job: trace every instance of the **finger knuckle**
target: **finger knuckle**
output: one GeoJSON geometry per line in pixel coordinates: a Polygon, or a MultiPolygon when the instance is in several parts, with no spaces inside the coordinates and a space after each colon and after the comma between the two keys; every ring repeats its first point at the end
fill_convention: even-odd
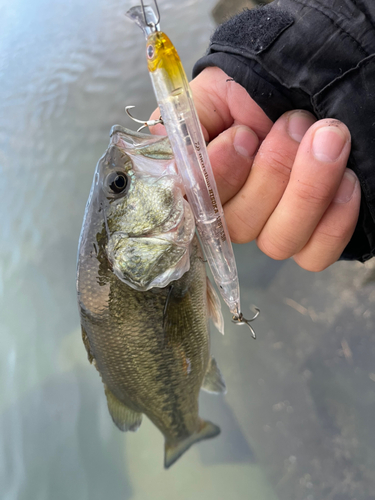
{"type": "Polygon", "coordinates": [[[229,229],[231,240],[233,243],[238,244],[243,244],[248,243],[251,241],[255,239],[255,237],[256,231],[252,228],[246,225],[242,225],[234,228],[233,227],[229,229]]]}
{"type": "Polygon", "coordinates": [[[252,238],[244,234],[240,234],[239,232],[231,232],[231,239],[232,243],[237,244],[243,244],[248,243],[253,240],[252,239],[252,238]]]}
{"type": "MultiPolygon", "coordinates": [[[[216,177],[221,179],[225,183],[229,186],[237,191],[241,188],[246,181],[250,167],[249,163],[244,165],[238,165],[238,163],[234,164],[229,161],[225,164],[226,168],[226,172],[217,172],[216,177]]],[[[223,162],[223,157],[219,160],[223,162]]]]}
{"type": "Polygon", "coordinates": [[[324,270],[337,260],[350,239],[354,229],[353,227],[344,223],[328,223],[326,222],[317,228],[309,245],[293,256],[293,258],[300,267],[308,271],[315,272],[320,272],[324,270]]]}
{"type": "Polygon", "coordinates": [[[333,262],[327,262],[326,259],[316,258],[318,257],[312,258],[306,258],[306,256],[301,256],[297,254],[293,256],[293,260],[297,263],[298,266],[307,271],[312,272],[321,272],[330,266],[333,262]]]}
{"type": "Polygon", "coordinates": [[[230,235],[231,241],[236,244],[242,244],[247,243],[255,239],[258,234],[258,229],[251,224],[251,221],[244,219],[240,214],[235,211],[232,213],[228,214],[228,210],[226,216],[228,228],[230,235]]]}
{"type": "Polygon", "coordinates": [[[290,152],[284,149],[280,149],[278,150],[269,150],[266,152],[262,152],[261,156],[264,161],[265,167],[269,172],[283,179],[289,179],[291,172],[294,159],[294,155],[290,152]]]}
{"type": "Polygon", "coordinates": [[[350,237],[354,229],[354,228],[343,223],[338,223],[334,224],[325,224],[317,230],[317,236],[321,245],[325,247],[332,248],[341,248],[350,237]]]}
{"type": "Polygon", "coordinates": [[[289,238],[283,235],[275,237],[271,237],[267,235],[260,234],[257,239],[257,244],[260,250],[264,253],[269,257],[275,260],[284,260],[291,257],[295,252],[295,245],[293,241],[289,238]]]}
{"type": "Polygon", "coordinates": [[[323,183],[310,182],[298,179],[297,184],[296,194],[301,201],[305,204],[306,203],[313,206],[321,206],[327,204],[331,200],[332,196],[332,190],[328,186],[323,183]]]}

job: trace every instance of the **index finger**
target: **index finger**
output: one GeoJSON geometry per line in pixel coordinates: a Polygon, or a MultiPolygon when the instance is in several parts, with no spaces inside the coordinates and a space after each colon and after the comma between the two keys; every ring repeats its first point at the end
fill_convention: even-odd
{"type": "MultiPolygon", "coordinates": [[[[203,129],[206,141],[210,141],[219,135],[220,133],[234,125],[245,125],[250,128],[256,133],[260,140],[263,140],[272,126],[272,122],[242,86],[233,81],[225,72],[216,67],[208,67],[203,70],[190,84],[196,109],[203,129]]],[[[165,135],[165,130],[162,125],[152,126],[152,133],[157,134],[165,135]]],[[[161,114],[157,108],[151,116],[151,119],[157,119],[161,114]]]]}
{"type": "Polygon", "coordinates": [[[250,128],[256,133],[260,140],[263,140],[271,128],[273,123],[251,97],[243,87],[234,81],[223,71],[216,67],[208,67],[203,70],[190,84],[193,94],[194,101],[201,123],[208,133],[209,140],[211,140],[225,130],[234,125],[244,125],[250,128]]]}

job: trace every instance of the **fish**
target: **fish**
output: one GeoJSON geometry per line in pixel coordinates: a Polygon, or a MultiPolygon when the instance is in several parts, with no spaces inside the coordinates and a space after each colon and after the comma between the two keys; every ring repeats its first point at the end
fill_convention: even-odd
{"type": "Polygon", "coordinates": [[[141,424],[143,415],[147,416],[165,437],[164,467],[168,468],[196,442],[217,436],[221,431],[217,425],[199,417],[198,399],[200,388],[212,393],[226,393],[226,386],[215,359],[210,354],[209,317],[223,334],[223,322],[220,301],[207,275],[202,250],[195,232],[195,222],[180,179],[168,138],[135,132],[116,124],[111,130],[109,146],[97,165],[84,217],[79,243],[77,273],[77,292],[83,342],[86,348],[89,361],[95,366],[101,376],[110,414],[115,425],[122,431],[136,431],[141,424]]]}

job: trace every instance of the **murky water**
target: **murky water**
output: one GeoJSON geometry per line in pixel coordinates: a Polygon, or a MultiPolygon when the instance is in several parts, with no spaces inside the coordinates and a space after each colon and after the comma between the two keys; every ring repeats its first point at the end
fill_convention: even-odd
{"type": "MultiPolygon", "coordinates": [[[[7,2],[0,0],[0,462],[0,497],[5,500],[118,500],[213,499],[222,498],[268,500],[365,500],[375,498],[375,342],[373,314],[375,295],[372,266],[341,262],[318,276],[300,270],[292,261],[277,263],[260,254],[254,245],[236,246],[243,298],[247,311],[255,302],[263,311],[256,325],[259,339],[254,343],[246,330],[233,326],[227,313],[225,338],[213,331],[213,350],[229,387],[226,397],[201,396],[201,415],[222,426],[221,437],[195,446],[166,473],[163,469],[163,437],[146,419],[136,434],[123,435],[114,427],[107,411],[102,384],[94,368],[88,364],[80,336],[75,290],[76,250],[84,209],[96,163],[107,147],[110,127],[116,123],[132,126],[123,111],[125,104],[135,104],[137,116],[148,117],[155,104],[144,60],[144,42],[140,31],[122,16],[134,2],[113,0],[39,0],[7,2]]],[[[177,46],[188,73],[199,56],[203,54],[214,26],[209,14],[215,0],[159,0],[163,27],[177,46]]]]}

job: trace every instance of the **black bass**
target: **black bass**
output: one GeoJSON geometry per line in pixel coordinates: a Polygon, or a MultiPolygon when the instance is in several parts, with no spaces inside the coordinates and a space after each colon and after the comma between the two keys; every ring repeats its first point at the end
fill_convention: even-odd
{"type": "Polygon", "coordinates": [[[219,330],[224,330],[220,302],[207,277],[202,252],[195,233],[194,219],[183,192],[168,139],[134,132],[115,125],[112,129],[109,147],[98,163],[86,210],[79,244],[77,286],[83,340],[90,360],[97,368],[103,380],[109,411],[115,424],[121,431],[138,430],[144,413],[165,436],[165,468],[169,467],[195,442],[219,435],[220,429],[215,425],[200,418],[198,412],[198,396],[201,388],[213,392],[225,392],[225,385],[215,361],[210,355],[208,322],[210,315],[219,330]]]}

